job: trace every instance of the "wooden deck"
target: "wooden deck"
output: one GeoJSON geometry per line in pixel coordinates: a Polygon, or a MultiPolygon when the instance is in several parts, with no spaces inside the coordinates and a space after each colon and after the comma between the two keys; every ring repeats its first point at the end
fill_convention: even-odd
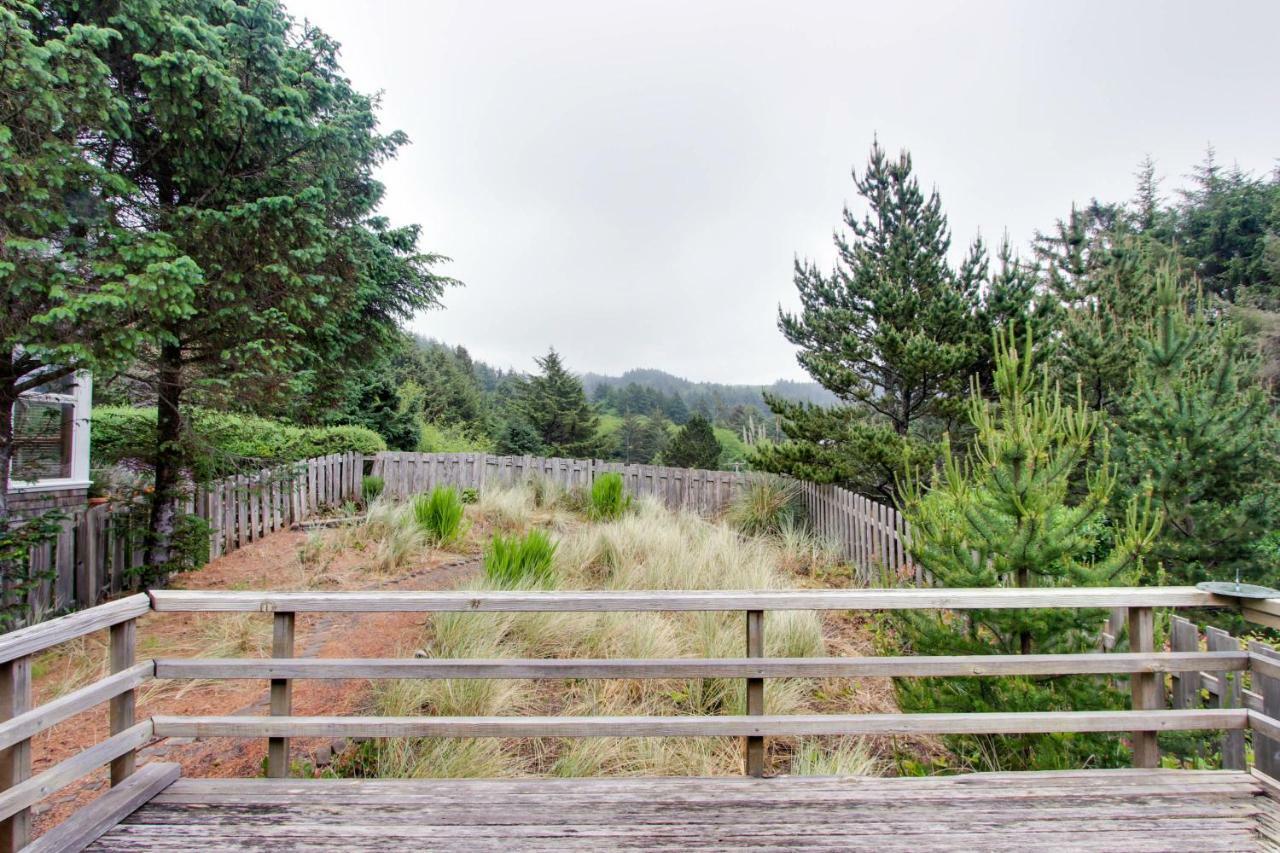
{"type": "Polygon", "coordinates": [[[1275,850],[1280,809],[1255,776],[1241,771],[1115,770],[919,778],[648,779],[640,778],[379,781],[178,779],[90,845],[92,851],[267,850],[278,851],[489,850],[744,849],[918,851],[922,850],[1195,851],[1275,850]]]}

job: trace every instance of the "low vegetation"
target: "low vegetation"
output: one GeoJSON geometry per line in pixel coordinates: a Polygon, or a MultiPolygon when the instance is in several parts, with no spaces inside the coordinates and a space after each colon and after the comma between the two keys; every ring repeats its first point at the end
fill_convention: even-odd
{"type": "Polygon", "coordinates": [[[595,520],[613,520],[619,518],[631,507],[632,499],[626,494],[624,481],[621,473],[611,472],[597,476],[592,484],[590,495],[590,517],[595,520]]]}
{"type": "Polygon", "coordinates": [[[460,495],[457,489],[449,486],[438,486],[428,494],[421,494],[414,497],[411,502],[413,517],[431,544],[444,546],[456,542],[463,532],[464,506],[460,495]]]}
{"type": "MultiPolygon", "coordinates": [[[[500,533],[492,538],[484,554],[484,574],[466,588],[501,589],[523,586],[572,589],[783,589],[796,581],[779,567],[793,558],[780,538],[743,536],[730,527],[665,509],[647,498],[616,519],[591,522],[554,506],[557,500],[544,493],[541,509],[535,509],[534,486],[524,485],[484,492],[474,510],[477,522],[501,521],[508,529],[539,512],[562,529],[557,542],[537,526],[521,537],[500,533]]],[[[493,614],[447,613],[431,617],[420,655],[456,658],[535,657],[653,658],[658,657],[721,657],[742,655],[743,615],[735,613],[568,613],[493,614]]],[[[389,777],[636,774],[708,775],[741,773],[741,745],[737,739],[545,739],[533,741],[427,739],[369,742],[345,766],[344,773],[389,777]]],[[[385,715],[638,714],[671,715],[744,713],[745,697],[742,679],[660,680],[656,681],[593,680],[558,682],[496,681],[397,681],[375,688],[372,711],[385,715]]],[[[773,769],[795,773],[871,773],[877,768],[862,742],[846,739],[786,741],[771,741],[773,769]]],[[[765,648],[770,656],[820,656],[826,654],[823,623],[813,612],[770,613],[765,648]]],[[[775,713],[810,712],[847,687],[807,680],[780,680],[767,683],[767,706],[775,713]]]]}
{"type": "Polygon", "coordinates": [[[507,589],[551,586],[554,580],[553,565],[556,547],[545,531],[534,529],[521,536],[507,536],[500,534],[494,535],[484,551],[483,564],[485,575],[493,586],[507,589]]]}

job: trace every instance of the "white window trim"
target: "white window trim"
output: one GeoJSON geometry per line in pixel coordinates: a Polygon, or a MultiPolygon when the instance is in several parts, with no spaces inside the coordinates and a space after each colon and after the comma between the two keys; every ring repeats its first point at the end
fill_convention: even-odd
{"type": "Polygon", "coordinates": [[[31,481],[10,480],[9,491],[14,493],[29,492],[65,491],[89,488],[90,484],[90,456],[92,377],[87,370],[75,373],[76,383],[72,394],[27,393],[20,396],[29,399],[56,402],[71,402],[73,406],[71,477],[65,478],[50,478],[31,481]]]}

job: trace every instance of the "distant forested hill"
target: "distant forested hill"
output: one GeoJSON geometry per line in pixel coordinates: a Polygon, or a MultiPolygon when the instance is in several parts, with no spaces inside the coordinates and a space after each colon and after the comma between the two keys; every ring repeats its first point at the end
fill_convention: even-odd
{"type": "Polygon", "coordinates": [[[763,400],[762,389],[791,401],[834,405],[837,401],[833,394],[815,382],[805,382],[778,380],[768,385],[737,385],[692,381],[658,369],[631,369],[616,377],[588,372],[580,374],[586,393],[595,400],[603,395],[596,390],[601,387],[613,390],[623,389],[632,384],[671,396],[679,396],[691,410],[711,412],[739,407],[753,407],[768,414],[768,409],[763,400]]]}

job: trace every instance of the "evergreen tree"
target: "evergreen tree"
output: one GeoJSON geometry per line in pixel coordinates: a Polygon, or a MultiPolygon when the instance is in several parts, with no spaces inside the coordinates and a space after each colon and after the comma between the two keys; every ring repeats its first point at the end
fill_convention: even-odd
{"type": "Polygon", "coordinates": [[[333,413],[330,419],[332,423],[357,425],[371,429],[382,436],[391,450],[414,451],[418,449],[420,430],[416,414],[404,405],[389,364],[383,364],[379,370],[360,374],[361,381],[355,394],[347,400],[343,408],[333,413]]]}
{"type": "Polygon", "coordinates": [[[78,138],[84,159],[121,176],[135,188],[121,206],[120,221],[137,223],[188,265],[189,304],[182,314],[139,317],[147,334],[138,371],[152,377],[158,406],[151,563],[166,564],[181,500],[183,405],[199,400],[262,408],[276,398],[306,393],[320,407],[342,389],[340,365],[367,362],[396,332],[396,323],[436,301],[445,282],[429,271],[436,258],[417,251],[417,228],[393,228],[375,213],[383,191],[373,172],[406,142],[404,135],[377,131],[376,100],[354,91],[338,65],[336,43],[317,28],[295,22],[277,0],[173,0],[119,0],[109,3],[51,0],[40,7],[48,26],[111,28],[113,35],[96,46],[110,90],[122,106],[116,120],[78,138]]]}
{"type": "Polygon", "coordinates": [[[591,458],[601,451],[602,443],[598,436],[599,416],[587,400],[580,380],[565,368],[558,353],[552,348],[546,356],[534,359],[542,372],[525,380],[517,393],[516,410],[538,435],[550,455],[578,458],[591,458]]]}
{"type": "Polygon", "coordinates": [[[664,464],[677,467],[714,470],[718,468],[723,448],[716,437],[711,423],[701,416],[695,415],[678,431],[663,455],[664,464]]]}
{"type": "Polygon", "coordinates": [[[615,457],[627,463],[651,464],[665,449],[669,440],[665,420],[660,413],[655,412],[647,416],[629,414],[625,416],[617,434],[615,457]]]}
{"type": "Polygon", "coordinates": [[[756,451],[757,467],[820,482],[840,482],[869,494],[892,495],[895,479],[911,466],[933,460],[937,438],[961,411],[967,378],[979,363],[986,341],[981,309],[979,275],[986,261],[977,243],[959,272],[949,266],[950,235],[937,191],[926,195],[919,187],[907,152],[891,161],[876,142],[863,175],[853,174],[855,186],[870,207],[861,219],[846,207],[843,218],[848,234],[837,233],[838,264],[828,275],[811,263],[796,262],[794,278],[802,306],[798,315],[780,311],[779,326],[788,340],[799,347],[798,361],[818,382],[841,399],[839,407],[821,408],[765,395],[770,408],[783,418],[782,429],[790,441],[756,451]]]}
{"type": "Polygon", "coordinates": [[[522,417],[516,416],[503,422],[495,439],[495,452],[499,455],[542,455],[547,451],[537,430],[522,417]]]}
{"type": "MultiPolygon", "coordinates": [[[[958,459],[945,441],[943,461],[930,486],[911,485],[904,493],[903,509],[913,531],[909,546],[912,559],[932,574],[935,585],[947,587],[1101,586],[1127,582],[1137,576],[1140,561],[1158,531],[1158,517],[1140,500],[1131,501],[1123,518],[1106,518],[1116,478],[1106,459],[1107,438],[1099,416],[1080,399],[1066,404],[1044,370],[1036,370],[1029,333],[1020,354],[1012,332],[997,337],[996,402],[985,401],[975,390],[969,401],[969,421],[976,434],[967,459],[958,459]],[[1102,447],[1100,465],[1087,464],[1095,444],[1102,447]],[[1076,480],[1083,481],[1083,493],[1072,496],[1076,480]]],[[[958,614],[905,612],[895,621],[907,652],[926,655],[1072,653],[1096,650],[1104,613],[1084,610],[976,610],[958,614]]],[[[899,679],[896,684],[902,710],[914,712],[1042,711],[1106,707],[1118,700],[1096,677],[899,679]]],[[[1081,762],[1112,764],[1123,760],[1118,742],[1110,737],[1037,735],[949,738],[962,764],[994,769],[1042,769],[1080,766],[1081,762]]]]}
{"type": "Polygon", "coordinates": [[[1277,503],[1277,451],[1280,447],[1280,431],[1264,392],[1256,380],[1256,359],[1235,324],[1207,312],[1201,295],[1184,282],[1173,267],[1166,265],[1152,275],[1154,311],[1134,324],[1132,355],[1137,362],[1130,388],[1117,407],[1115,436],[1116,458],[1121,474],[1120,498],[1149,488],[1166,521],[1153,553],[1172,583],[1190,584],[1205,580],[1230,580],[1238,570],[1244,579],[1270,586],[1280,581],[1280,564],[1258,551],[1256,544],[1280,523],[1280,507],[1277,503]]]}

